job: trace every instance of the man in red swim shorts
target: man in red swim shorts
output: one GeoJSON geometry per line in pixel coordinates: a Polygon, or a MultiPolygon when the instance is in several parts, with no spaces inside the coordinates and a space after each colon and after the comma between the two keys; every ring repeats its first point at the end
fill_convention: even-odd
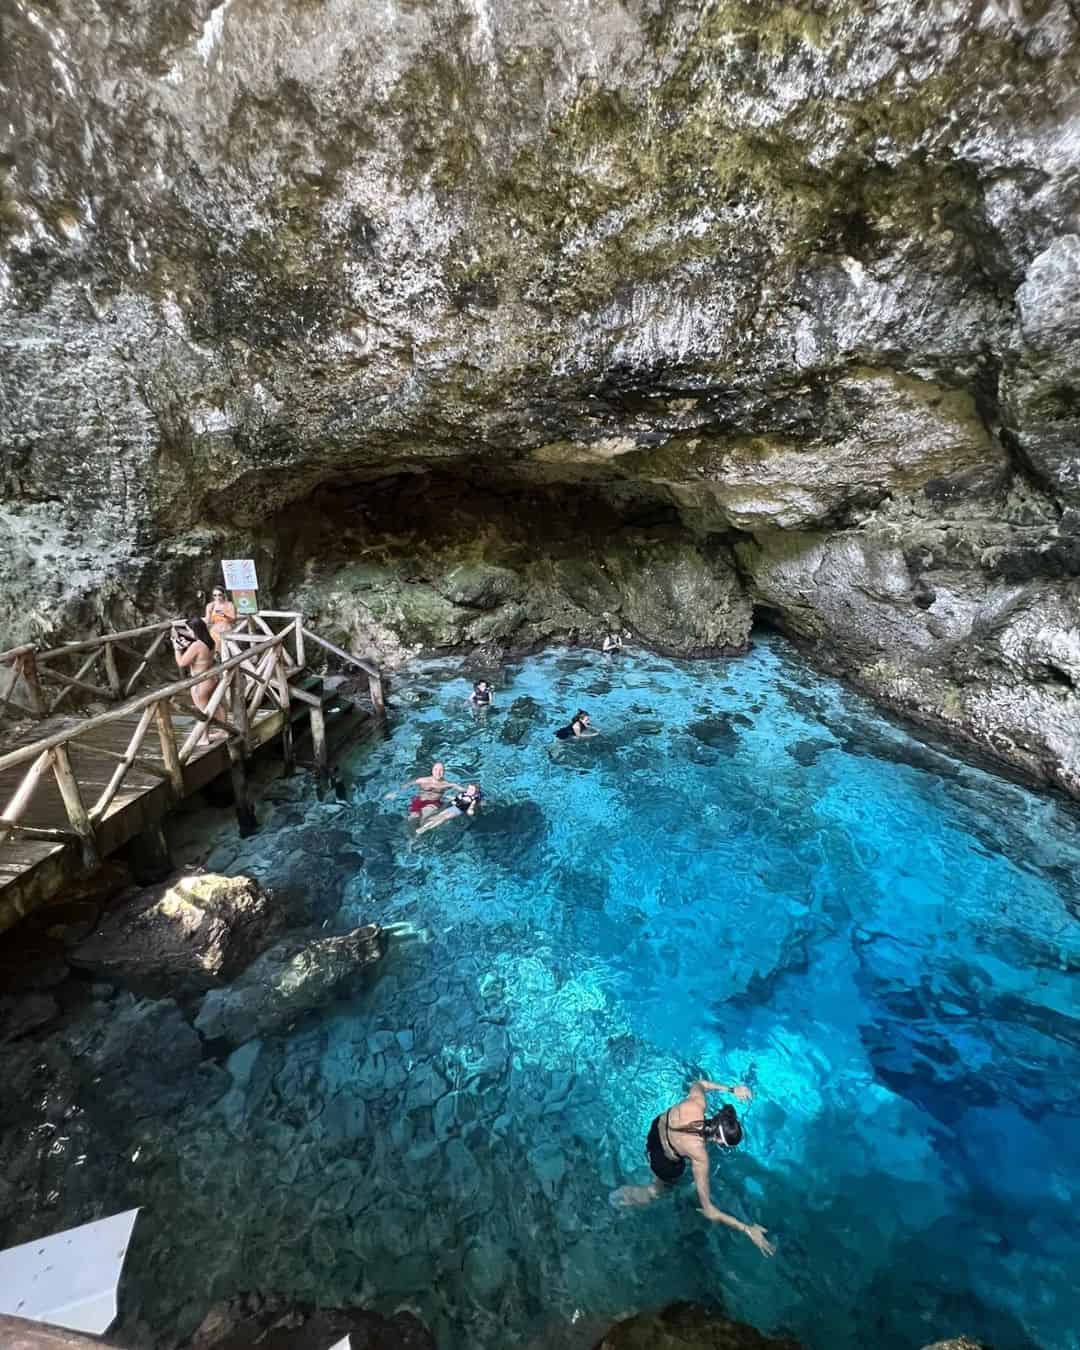
{"type": "Polygon", "coordinates": [[[449,791],[464,791],[463,786],[447,780],[445,776],[445,765],[441,762],[435,762],[429,775],[416,778],[386,794],[386,799],[391,799],[406,788],[415,787],[416,791],[409,804],[409,816],[418,823],[440,808],[444,794],[449,791]]]}

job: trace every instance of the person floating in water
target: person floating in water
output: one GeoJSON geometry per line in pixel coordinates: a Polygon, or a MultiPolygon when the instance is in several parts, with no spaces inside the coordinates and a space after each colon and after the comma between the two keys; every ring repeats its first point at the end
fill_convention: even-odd
{"type": "Polygon", "coordinates": [[[489,683],[485,680],[480,680],[475,683],[469,700],[475,710],[484,709],[490,707],[493,701],[493,691],[489,683]]]}
{"type": "Polygon", "coordinates": [[[660,1197],[682,1177],[689,1160],[703,1215],[711,1221],[718,1222],[743,1234],[766,1256],[771,1257],[775,1249],[765,1236],[767,1230],[756,1224],[745,1224],[712,1204],[710,1192],[709,1159],[706,1144],[713,1143],[728,1148],[736,1147],[742,1139],[742,1129],[733,1106],[726,1103],[714,1117],[706,1118],[706,1093],[710,1091],[728,1093],[743,1101],[750,1099],[750,1089],[740,1085],[733,1087],[700,1079],[690,1087],[687,1097],[653,1120],[646,1142],[645,1151],[654,1176],[649,1186],[623,1186],[612,1193],[612,1203],[622,1206],[645,1205],[660,1197]]]}
{"type": "Polygon", "coordinates": [[[591,738],[601,734],[590,726],[590,715],[580,708],[575,714],[571,722],[566,726],[560,728],[554,732],[555,739],[565,742],[577,739],[591,738]]]}
{"type": "Polygon", "coordinates": [[[470,783],[459,794],[454,797],[450,805],[424,821],[417,830],[417,835],[438,827],[460,816],[475,816],[483,799],[483,792],[478,784],[470,783]]]}
{"type": "Polygon", "coordinates": [[[416,778],[386,794],[388,800],[409,787],[415,787],[417,791],[409,802],[409,815],[421,821],[441,807],[442,799],[446,792],[453,790],[460,792],[464,790],[462,785],[446,780],[444,763],[435,762],[429,775],[416,778]]]}
{"type": "Polygon", "coordinates": [[[623,639],[620,633],[616,632],[609,632],[604,636],[602,647],[602,653],[608,655],[621,653],[623,649],[623,639]]]}

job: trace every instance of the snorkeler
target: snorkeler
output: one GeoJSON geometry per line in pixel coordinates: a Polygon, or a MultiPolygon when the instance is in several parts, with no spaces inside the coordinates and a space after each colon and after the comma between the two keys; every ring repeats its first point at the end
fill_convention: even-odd
{"type": "Polygon", "coordinates": [[[751,1097],[750,1090],[743,1086],[729,1086],[701,1079],[691,1085],[686,1098],[653,1120],[644,1149],[654,1176],[649,1186],[624,1186],[611,1193],[611,1203],[622,1206],[645,1205],[660,1197],[681,1178],[689,1160],[703,1215],[711,1221],[721,1223],[747,1236],[765,1256],[771,1257],[776,1249],[765,1237],[766,1230],[757,1224],[746,1224],[716,1207],[711,1200],[707,1144],[711,1143],[730,1148],[736,1147],[742,1139],[742,1130],[733,1107],[726,1103],[716,1116],[706,1118],[706,1091],[728,1092],[743,1102],[751,1097]]]}
{"type": "Polygon", "coordinates": [[[459,794],[454,797],[450,805],[425,821],[417,830],[417,836],[460,816],[474,816],[483,799],[483,793],[478,784],[470,783],[459,794]]]}
{"type": "Polygon", "coordinates": [[[493,691],[489,683],[485,680],[478,680],[474,685],[469,701],[475,709],[491,707],[493,700],[493,691]]]}
{"type": "Polygon", "coordinates": [[[406,788],[414,787],[418,790],[410,801],[409,808],[409,816],[422,820],[440,807],[445,793],[450,790],[463,791],[463,786],[445,779],[445,765],[441,762],[435,762],[432,767],[430,775],[418,777],[384,795],[390,800],[406,788]]]}
{"type": "Polygon", "coordinates": [[[556,730],[553,734],[557,740],[565,742],[570,740],[591,738],[601,734],[590,726],[590,714],[579,709],[569,724],[556,730]]]}
{"type": "Polygon", "coordinates": [[[623,650],[623,640],[621,635],[617,632],[608,632],[603,639],[602,650],[603,654],[607,655],[618,654],[623,650]]]}

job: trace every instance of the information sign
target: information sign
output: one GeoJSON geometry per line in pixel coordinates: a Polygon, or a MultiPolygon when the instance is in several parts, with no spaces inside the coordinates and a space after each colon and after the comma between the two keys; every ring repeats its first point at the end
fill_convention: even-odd
{"type": "Polygon", "coordinates": [[[227,589],[233,592],[240,591],[257,591],[258,583],[254,560],[248,559],[230,559],[221,561],[225,585],[227,589]]]}

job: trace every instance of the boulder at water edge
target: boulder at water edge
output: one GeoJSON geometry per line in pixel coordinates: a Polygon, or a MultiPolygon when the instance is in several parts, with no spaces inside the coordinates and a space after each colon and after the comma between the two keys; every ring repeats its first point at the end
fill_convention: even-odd
{"type": "Polygon", "coordinates": [[[169,885],[149,888],[133,901],[107,917],[101,925],[68,956],[71,964],[104,976],[149,997],[192,997],[238,975],[283,927],[286,913],[254,880],[245,876],[229,877],[211,873],[185,877],[169,885]]]}
{"type": "Polygon", "coordinates": [[[324,1350],[348,1335],[353,1346],[367,1350],[435,1350],[435,1341],[425,1326],[410,1312],[399,1312],[389,1317],[361,1308],[319,1309],[303,1304],[289,1304],[273,1298],[263,1301],[258,1295],[247,1295],[214,1305],[184,1350],[247,1350],[256,1345],[262,1350],[324,1350]]]}
{"type": "Polygon", "coordinates": [[[209,1039],[223,1039],[237,1045],[285,1026],[301,1014],[327,1003],[334,997],[340,985],[359,970],[379,960],[385,951],[385,937],[379,925],[367,925],[342,935],[322,939],[292,938],[279,942],[264,953],[230,987],[212,990],[206,995],[195,1021],[196,1029],[209,1039]]]}
{"type": "Polygon", "coordinates": [[[801,1350],[799,1343],[789,1338],[765,1336],[749,1324],[729,1320],[720,1313],[693,1304],[677,1303],[656,1312],[639,1314],[615,1323],[594,1350],[801,1350]]]}

